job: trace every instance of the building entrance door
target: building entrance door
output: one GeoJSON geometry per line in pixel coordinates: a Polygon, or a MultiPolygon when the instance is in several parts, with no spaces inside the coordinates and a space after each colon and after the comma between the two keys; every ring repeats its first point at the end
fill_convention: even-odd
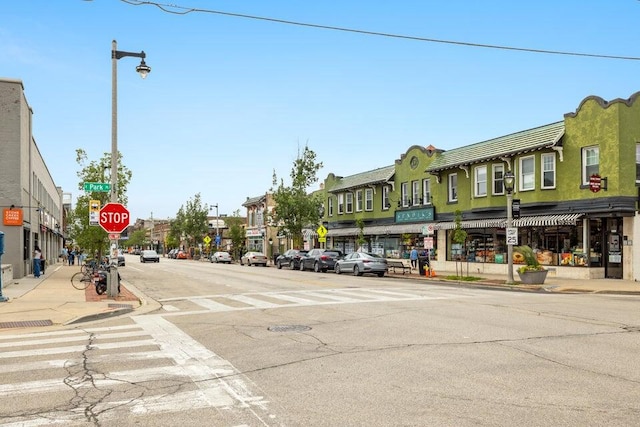
{"type": "Polygon", "coordinates": [[[605,255],[605,277],[613,279],[622,279],[623,275],[622,264],[622,236],[616,232],[610,231],[607,235],[607,252],[605,255]]]}

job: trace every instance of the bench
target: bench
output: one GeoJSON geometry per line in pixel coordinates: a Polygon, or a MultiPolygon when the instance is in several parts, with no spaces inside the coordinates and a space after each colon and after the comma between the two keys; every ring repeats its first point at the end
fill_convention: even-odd
{"type": "Polygon", "coordinates": [[[393,273],[396,273],[396,269],[401,269],[402,271],[403,276],[407,270],[410,274],[411,272],[411,266],[408,262],[408,260],[396,259],[387,259],[387,265],[389,270],[393,269],[393,273]]]}

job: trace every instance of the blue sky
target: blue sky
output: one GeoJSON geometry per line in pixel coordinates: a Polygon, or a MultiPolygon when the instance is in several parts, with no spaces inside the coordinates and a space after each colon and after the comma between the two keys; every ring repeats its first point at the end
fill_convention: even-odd
{"type": "MultiPolygon", "coordinates": [[[[323,163],[320,182],[330,173],[345,176],[392,164],[413,145],[450,149],[562,120],[565,113],[574,112],[584,98],[593,94],[608,100],[628,97],[640,90],[640,62],[484,48],[314,28],[205,12],[174,14],[137,1],[101,0],[4,0],[0,11],[0,77],[22,80],[33,115],[33,134],[57,186],[78,197],[75,150],[82,147],[94,161],[111,150],[111,41],[116,39],[119,51],[146,52],[151,74],[143,81],[134,70],[140,59],[129,57],[118,60],[118,147],[134,176],[128,188],[128,206],[133,218],[169,218],[198,192],[205,204],[219,204],[219,214],[233,214],[247,198],[263,194],[271,187],[273,171],[288,184],[292,164],[299,150],[308,145],[323,163]]],[[[253,1],[172,0],[171,4],[191,8],[437,40],[613,56],[638,57],[640,1],[546,0],[533,2],[453,0],[445,1],[253,1]]]]}

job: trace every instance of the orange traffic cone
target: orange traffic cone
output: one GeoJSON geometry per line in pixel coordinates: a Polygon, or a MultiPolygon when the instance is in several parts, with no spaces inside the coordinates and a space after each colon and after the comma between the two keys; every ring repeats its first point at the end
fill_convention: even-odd
{"type": "Polygon", "coordinates": [[[434,269],[432,268],[431,267],[429,271],[430,273],[430,277],[436,277],[436,273],[434,269]]]}

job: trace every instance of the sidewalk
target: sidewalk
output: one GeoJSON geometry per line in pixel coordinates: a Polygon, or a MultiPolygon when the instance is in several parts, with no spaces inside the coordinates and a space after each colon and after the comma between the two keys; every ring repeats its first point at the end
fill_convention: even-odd
{"type": "Polygon", "coordinates": [[[65,325],[96,320],[128,313],[146,307],[154,310],[158,305],[154,301],[150,306],[145,296],[141,294],[129,284],[123,281],[120,294],[116,298],[111,298],[106,295],[97,295],[93,286],[89,286],[86,290],[77,290],[71,284],[71,276],[80,270],[79,265],[71,266],[56,264],[47,268],[44,274],[37,278],[31,275],[2,284],[2,295],[9,300],[0,304],[0,332],[22,328],[54,326],[65,325]]]}
{"type": "MultiPolygon", "coordinates": [[[[117,297],[111,298],[106,295],[96,295],[93,285],[83,291],[73,288],[70,281],[72,275],[79,271],[79,267],[58,264],[49,267],[40,278],[35,278],[31,275],[2,284],[2,295],[9,300],[0,304],[0,333],[26,328],[56,327],[112,317],[133,312],[148,312],[159,308],[160,304],[150,299],[125,281],[122,282],[121,291],[117,297]]],[[[559,293],[600,293],[640,295],[640,282],[608,279],[575,280],[547,277],[544,285],[506,285],[506,276],[481,274],[481,280],[473,281],[445,280],[447,276],[455,276],[454,272],[438,272],[438,276],[433,278],[419,275],[415,269],[405,274],[389,272],[388,277],[414,281],[418,283],[519,291],[559,293]]]]}

